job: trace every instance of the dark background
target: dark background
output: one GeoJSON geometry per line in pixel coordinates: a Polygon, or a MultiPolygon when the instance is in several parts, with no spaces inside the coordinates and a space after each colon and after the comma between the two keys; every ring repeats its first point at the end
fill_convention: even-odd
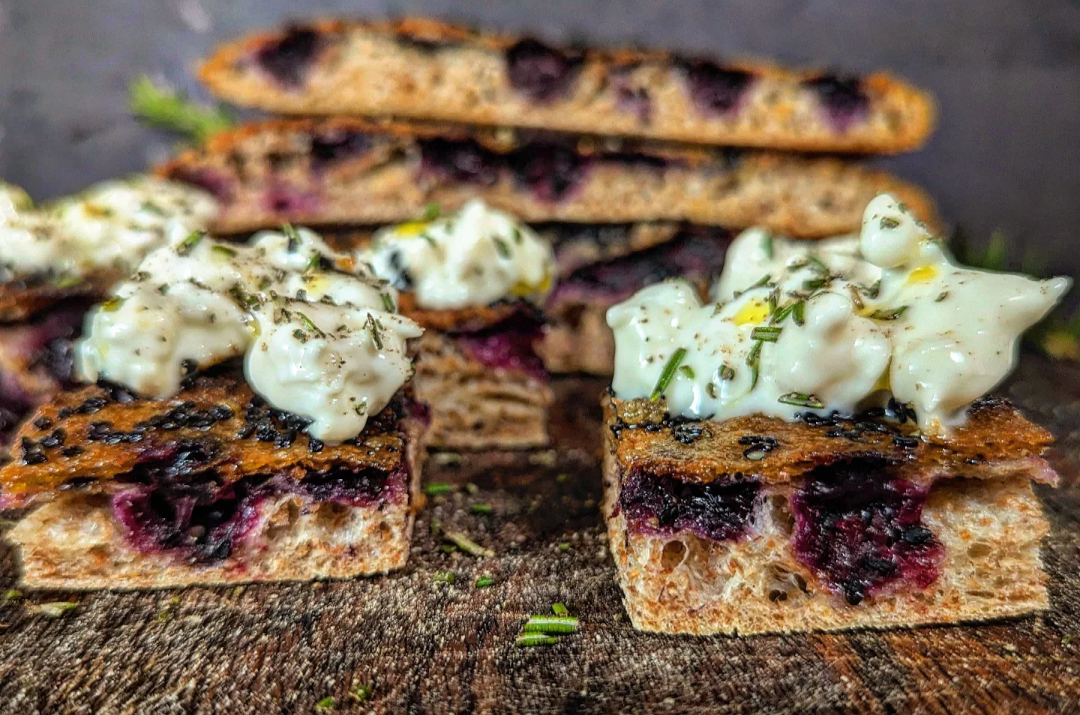
{"type": "Polygon", "coordinates": [[[22,185],[39,199],[78,189],[93,181],[137,170],[166,155],[173,139],[139,127],[127,114],[125,94],[129,78],[144,71],[197,93],[190,69],[220,39],[286,19],[324,14],[395,15],[426,13],[513,32],[529,31],[554,39],[586,39],[600,43],[634,43],[729,55],[758,55],[786,62],[860,71],[891,69],[936,93],[941,109],[939,131],[920,153],[881,162],[927,187],[939,202],[945,217],[982,241],[998,228],[1014,243],[1013,258],[1028,250],[1053,272],[1080,273],[1080,254],[1072,248],[1080,221],[1080,0],[985,0],[962,2],[874,0],[843,1],[751,0],[432,0],[405,2],[369,0],[267,0],[0,0],[0,177],[22,185]]]}

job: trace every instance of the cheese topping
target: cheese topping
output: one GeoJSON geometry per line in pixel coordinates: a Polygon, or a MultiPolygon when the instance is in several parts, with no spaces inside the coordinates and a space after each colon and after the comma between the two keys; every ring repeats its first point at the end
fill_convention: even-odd
{"type": "Polygon", "coordinates": [[[96,270],[111,269],[127,275],[150,250],[180,241],[194,230],[207,226],[217,212],[217,205],[210,195],[196,188],[147,176],[101,183],[81,194],[35,209],[21,190],[5,185],[0,187],[0,279],[9,279],[12,275],[53,274],[59,277],[80,278],[96,270]]]}
{"type": "Polygon", "coordinates": [[[914,407],[923,430],[939,432],[961,423],[968,405],[998,385],[1015,366],[1020,334],[1047,314],[1072,285],[1068,277],[1039,281],[1022,275],[982,271],[956,266],[942,245],[891,196],[880,195],[865,210],[861,235],[811,242],[786,240],[756,228],[744,232],[730,245],[723,273],[712,291],[715,304],[703,305],[690,283],[675,281],[653,285],[609,310],[607,320],[615,332],[616,352],[613,392],[622,399],[664,396],[670,414],[721,420],[756,413],[787,419],[808,411],[852,413],[887,399],[889,394],[914,407]]]}
{"type": "Polygon", "coordinates": [[[113,297],[89,313],[84,337],[77,345],[77,369],[83,380],[109,379],[144,395],[163,398],[176,394],[186,373],[243,355],[247,383],[274,407],[312,419],[307,431],[313,438],[336,443],[360,434],[369,416],[379,412],[413,373],[405,342],[422,334],[421,327],[396,313],[397,292],[343,255],[333,252],[314,232],[290,229],[284,232],[260,232],[246,245],[225,244],[194,233],[181,242],[152,251],[140,264],[133,277],[114,288],[113,297]]]}
{"type": "Polygon", "coordinates": [[[551,246],[533,231],[504,212],[491,208],[478,199],[467,202],[457,213],[426,222],[411,222],[377,232],[370,247],[358,253],[358,260],[370,263],[376,274],[403,290],[414,293],[419,307],[427,309],[453,309],[488,305],[499,300],[514,298],[525,298],[539,302],[550,289],[554,268],[554,255],[551,246]]]}

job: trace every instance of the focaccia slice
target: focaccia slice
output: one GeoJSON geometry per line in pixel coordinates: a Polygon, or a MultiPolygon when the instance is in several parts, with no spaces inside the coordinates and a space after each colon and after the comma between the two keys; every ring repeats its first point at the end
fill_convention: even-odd
{"type": "Polygon", "coordinates": [[[274,120],[248,125],[216,135],[205,145],[183,153],[157,170],[160,176],[204,188],[217,198],[222,208],[213,229],[223,234],[281,226],[285,222],[306,225],[384,224],[413,220],[433,203],[450,212],[476,197],[527,222],[619,223],[645,221],[682,221],[739,228],[756,225],[793,237],[825,237],[858,230],[865,205],[881,191],[900,197],[924,222],[939,223],[932,202],[921,189],[881,171],[836,158],[724,149],[679,147],[617,139],[395,123],[378,123],[348,117],[316,120],[274,120]]]}
{"type": "Polygon", "coordinates": [[[897,153],[919,147],[930,134],[936,109],[931,96],[888,74],[839,75],[821,71],[795,71],[755,62],[720,62],[713,58],[649,50],[555,47],[533,38],[496,35],[423,18],[383,21],[322,21],[252,34],[221,46],[201,68],[200,79],[216,94],[227,101],[280,114],[392,116],[723,145],[736,145],[800,151],[897,153]]]}
{"type": "Polygon", "coordinates": [[[407,558],[424,450],[422,436],[426,416],[404,390],[355,439],[336,446],[324,444],[304,434],[305,419],[268,407],[235,373],[195,377],[177,396],[163,400],[142,399],[116,387],[103,386],[62,393],[35,413],[19,431],[12,461],[0,470],[0,484],[6,505],[38,507],[7,534],[21,553],[23,584],[30,588],[117,589],[348,577],[399,569],[407,558]]]}
{"type": "Polygon", "coordinates": [[[809,415],[794,423],[763,417],[746,417],[720,422],[665,419],[663,402],[604,398],[605,517],[627,609],[635,628],[647,631],[704,635],[877,628],[981,620],[1029,613],[1047,608],[1046,578],[1039,556],[1039,542],[1049,528],[1029,481],[1056,482],[1056,475],[1041,456],[1051,437],[1002,400],[981,400],[970,409],[968,424],[945,440],[920,437],[901,409],[857,419],[809,415]]]}

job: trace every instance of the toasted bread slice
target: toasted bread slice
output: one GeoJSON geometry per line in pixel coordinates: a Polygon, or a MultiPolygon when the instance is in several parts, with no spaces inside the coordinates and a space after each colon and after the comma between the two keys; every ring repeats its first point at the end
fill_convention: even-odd
{"type": "Polygon", "coordinates": [[[523,301],[507,302],[481,308],[437,311],[415,309],[411,294],[401,294],[401,311],[427,328],[419,342],[414,383],[417,399],[427,404],[430,412],[430,425],[426,437],[429,448],[443,450],[510,450],[539,448],[549,445],[548,411],[555,399],[534,345],[540,341],[543,319],[539,312],[523,301]]]}
{"type": "MultiPolygon", "coordinates": [[[[626,229],[616,232],[613,226],[610,237],[596,249],[613,257],[596,263],[579,266],[564,276],[548,298],[545,308],[549,325],[538,350],[549,372],[611,375],[614,363],[614,337],[606,322],[606,313],[609,308],[646,286],[668,278],[681,277],[692,281],[704,295],[711,280],[720,274],[731,233],[721,228],[696,226],[670,227],[670,231],[662,231],[663,224],[649,226],[654,230],[626,229]],[[636,240],[648,244],[635,247],[635,235],[642,236],[636,240]]],[[[576,234],[570,241],[574,251],[569,260],[584,251],[576,246],[582,244],[588,234],[576,234]]],[[[562,254],[557,253],[562,268],[562,254]]]]}
{"type": "Polygon", "coordinates": [[[930,134],[936,113],[931,97],[891,75],[839,76],[819,71],[793,71],[757,62],[718,63],[712,59],[655,51],[556,48],[530,38],[500,36],[420,18],[391,21],[325,21],[256,33],[223,46],[201,66],[200,78],[219,98],[279,114],[388,116],[714,144],[804,151],[896,153],[919,147],[930,134]]]}
{"type": "Polygon", "coordinates": [[[947,439],[931,440],[914,436],[907,420],[819,418],[790,423],[762,416],[721,421],[665,421],[663,404],[642,400],[623,402],[605,396],[604,515],[627,609],[636,629],[665,633],[740,634],[891,627],[980,620],[1025,614],[1047,608],[1046,578],[1039,556],[1039,542],[1049,529],[1029,480],[1054,482],[1057,477],[1040,455],[1050,437],[1001,400],[986,400],[970,410],[968,423],[947,439]]]}
{"type": "Polygon", "coordinates": [[[350,576],[389,570],[405,564],[423,457],[423,420],[406,392],[370,420],[361,436],[339,445],[327,445],[305,435],[303,419],[268,407],[237,375],[229,373],[195,377],[176,397],[164,400],[142,399],[114,387],[93,387],[62,393],[31,416],[18,432],[14,459],[0,470],[0,485],[7,506],[39,505],[9,536],[21,548],[24,585],[43,588],[137,588],[350,576]]]}
{"type": "Polygon", "coordinates": [[[742,228],[757,225],[794,237],[825,237],[858,230],[865,205],[877,194],[888,191],[901,199],[925,222],[939,224],[933,204],[921,189],[879,171],[831,157],[818,158],[763,152],[681,148],[624,140],[557,136],[335,118],[323,120],[267,121],[219,134],[202,147],[186,151],[157,170],[161,176],[198,185],[214,194],[222,206],[214,228],[219,233],[252,231],[289,222],[311,225],[375,224],[414,220],[432,203],[451,211],[474,197],[529,222],[617,223],[664,220],[742,228]]]}

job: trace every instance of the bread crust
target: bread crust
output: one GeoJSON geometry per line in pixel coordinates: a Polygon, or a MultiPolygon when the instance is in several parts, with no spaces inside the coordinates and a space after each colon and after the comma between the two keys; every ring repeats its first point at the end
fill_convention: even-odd
{"type": "Polygon", "coordinates": [[[922,522],[945,548],[938,578],[925,590],[905,586],[878,594],[852,606],[831,592],[792,552],[790,484],[767,485],[752,517],[749,535],[717,542],[684,531],[668,536],[633,532],[618,507],[621,482],[616,443],[610,420],[605,425],[604,476],[604,516],[627,612],[635,629],[648,632],[702,635],[743,635],[913,626],[934,623],[956,623],[1018,616],[1046,609],[1049,603],[1038,546],[1049,527],[1026,476],[990,480],[948,479],[934,485],[922,513],[922,522]]]}
{"type": "Polygon", "coordinates": [[[394,21],[316,21],[304,26],[253,33],[220,47],[199,69],[199,78],[214,93],[227,101],[280,114],[309,115],[385,115],[487,125],[516,126],[571,132],[643,137],[703,144],[764,147],[800,151],[897,153],[921,146],[934,127],[936,108],[931,96],[888,74],[878,73],[857,79],[866,107],[842,127],[831,121],[817,93],[805,82],[828,76],[818,70],[792,71],[761,62],[733,62],[715,67],[718,72],[747,73],[753,80],[729,110],[716,113],[699,111],[687,89],[686,68],[701,58],[684,59],[664,51],[592,48],[556,50],[575,67],[566,92],[538,101],[513,88],[504,54],[522,38],[485,33],[420,17],[394,21]],[[297,79],[286,87],[257,66],[255,54],[293,36],[310,30],[314,41],[307,64],[296,67],[297,79]]]}
{"type": "Polygon", "coordinates": [[[727,477],[752,476],[767,484],[787,484],[818,467],[856,460],[874,460],[888,465],[895,476],[921,485],[955,476],[983,479],[1000,479],[1021,476],[1056,485],[1058,476],[1041,456],[1053,441],[1050,433],[1022,416],[1019,411],[1002,398],[982,398],[968,409],[967,422],[945,435],[921,435],[912,422],[836,418],[822,422],[789,421],[758,415],[739,417],[719,422],[706,419],[692,424],[699,431],[692,440],[679,440],[674,432],[683,425],[665,420],[666,405],[663,399],[653,401],[646,398],[624,401],[607,394],[603,399],[606,426],[617,434],[610,443],[618,468],[624,472],[639,469],[689,482],[706,483],[727,477]],[[747,456],[746,435],[759,440],[771,438],[777,442],[757,460],[747,456]]]}
{"type": "MultiPolygon", "coordinates": [[[[323,120],[275,120],[249,125],[215,136],[206,146],[186,151],[156,170],[160,176],[213,189],[223,205],[213,230],[219,233],[247,232],[288,222],[315,225],[377,224],[414,220],[432,203],[450,211],[477,197],[528,222],[629,223],[644,221],[680,221],[737,228],[759,225],[781,234],[818,239],[858,230],[865,205],[880,192],[892,192],[934,229],[942,226],[932,201],[921,189],[888,174],[832,157],[812,157],[764,152],[733,153],[704,148],[678,148],[646,142],[584,138],[558,140],[560,156],[582,168],[554,199],[539,192],[521,176],[532,156],[514,153],[534,141],[517,133],[336,118],[323,120]],[[425,165],[424,148],[430,140],[474,143],[488,153],[482,180],[466,179],[425,165]],[[318,137],[362,136],[363,149],[315,162],[313,147],[318,137]]],[[[559,182],[568,174],[557,169],[559,182]]]]}

